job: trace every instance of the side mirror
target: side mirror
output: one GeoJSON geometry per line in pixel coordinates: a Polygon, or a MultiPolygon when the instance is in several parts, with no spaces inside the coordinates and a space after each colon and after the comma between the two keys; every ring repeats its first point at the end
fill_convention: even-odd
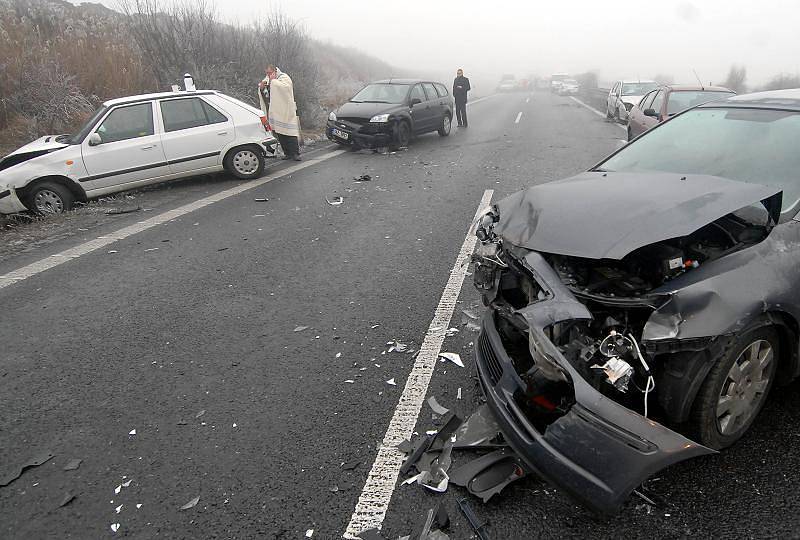
{"type": "Polygon", "coordinates": [[[654,110],[655,109],[649,108],[645,110],[644,111],[644,115],[648,117],[659,118],[659,113],[654,110]]]}
{"type": "Polygon", "coordinates": [[[422,103],[421,99],[417,98],[413,98],[410,103],[410,105],[413,107],[415,105],[422,103]]]}
{"type": "Polygon", "coordinates": [[[95,132],[90,135],[88,141],[89,146],[96,146],[102,144],[102,140],[101,136],[97,133],[95,132]]]}

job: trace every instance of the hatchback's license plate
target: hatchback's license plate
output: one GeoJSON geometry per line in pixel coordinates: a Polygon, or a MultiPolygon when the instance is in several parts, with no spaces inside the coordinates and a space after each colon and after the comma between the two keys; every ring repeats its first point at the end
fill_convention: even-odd
{"type": "Polygon", "coordinates": [[[344,140],[349,140],[350,134],[348,133],[335,128],[332,128],[332,134],[337,137],[344,140]]]}

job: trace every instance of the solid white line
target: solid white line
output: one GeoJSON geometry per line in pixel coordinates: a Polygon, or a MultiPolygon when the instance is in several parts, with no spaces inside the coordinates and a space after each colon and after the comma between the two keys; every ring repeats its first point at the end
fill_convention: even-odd
{"type": "Polygon", "coordinates": [[[520,121],[523,113],[521,112],[519,112],[514,122],[515,124],[519,124],[520,121]]]}
{"type": "MultiPolygon", "coordinates": [[[[571,99],[601,117],[606,119],[606,115],[602,112],[577,98],[570,96],[570,100],[571,99]]],[[[627,128],[615,122],[614,124],[627,132],[627,128]]]]}
{"type": "Polygon", "coordinates": [[[490,94],[490,95],[479,98],[473,101],[468,101],[467,104],[468,108],[471,105],[481,102],[488,99],[496,96],[498,94],[490,94]]]}
{"type": "Polygon", "coordinates": [[[526,98],[526,103],[529,103],[530,102],[530,98],[526,98]]]}
{"type": "Polygon", "coordinates": [[[175,219],[191,212],[275,180],[292,174],[296,172],[342,154],[347,150],[338,150],[287,168],[274,176],[265,177],[251,181],[166,212],[79,245],[12,271],[4,275],[0,275],[0,289],[27,279],[40,273],[97,250],[133,235],[175,219]]]}
{"type": "Polygon", "coordinates": [[[402,441],[410,438],[415,426],[452,316],[454,311],[477,239],[474,233],[475,223],[480,213],[491,201],[493,190],[486,190],[482,198],[444,290],[396,408],[345,533],[343,538],[354,539],[363,531],[381,527],[396,484],[404,456],[396,447],[402,441]]]}

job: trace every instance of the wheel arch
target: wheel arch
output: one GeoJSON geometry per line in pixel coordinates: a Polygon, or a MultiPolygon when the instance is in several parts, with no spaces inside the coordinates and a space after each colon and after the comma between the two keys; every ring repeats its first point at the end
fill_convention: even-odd
{"type": "Polygon", "coordinates": [[[232,155],[236,151],[245,148],[252,148],[264,157],[266,158],[266,151],[263,146],[256,142],[238,142],[240,143],[233,144],[228,147],[221,152],[221,164],[224,165],[230,155],[232,155]]]}
{"type": "Polygon", "coordinates": [[[16,188],[21,200],[26,201],[29,195],[34,188],[39,185],[46,182],[54,182],[68,188],[78,201],[87,202],[87,197],[86,192],[79,183],[65,176],[59,175],[50,175],[37,178],[20,188],[16,188]]]}

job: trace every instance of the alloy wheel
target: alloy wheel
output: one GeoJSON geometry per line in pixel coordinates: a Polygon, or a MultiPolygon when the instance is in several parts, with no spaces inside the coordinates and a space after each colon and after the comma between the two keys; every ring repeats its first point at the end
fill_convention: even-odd
{"type": "Polygon", "coordinates": [[[445,115],[443,119],[443,123],[442,125],[443,131],[445,134],[449,134],[451,130],[451,124],[452,122],[449,116],[445,115]]]}
{"type": "Polygon", "coordinates": [[[723,384],[717,401],[716,414],[719,432],[724,435],[730,435],[735,433],[748,423],[759,410],[769,388],[771,369],[771,365],[775,360],[771,344],[765,340],[757,340],[744,349],[731,367],[723,384]]]}

